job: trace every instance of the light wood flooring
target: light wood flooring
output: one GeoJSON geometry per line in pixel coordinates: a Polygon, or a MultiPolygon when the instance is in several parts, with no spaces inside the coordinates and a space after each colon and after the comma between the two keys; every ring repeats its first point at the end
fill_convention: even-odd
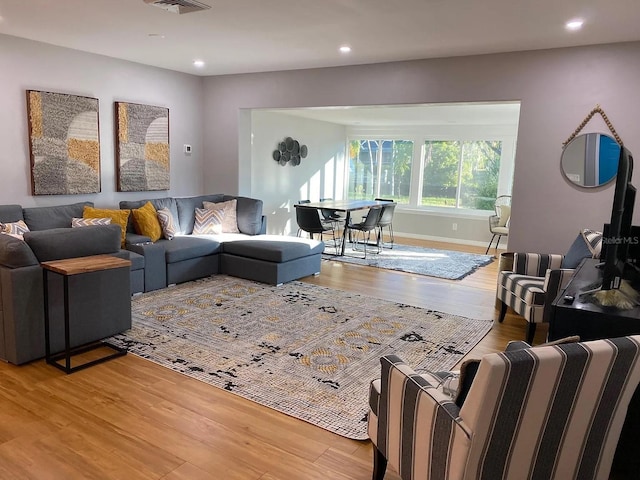
{"type": "MultiPolygon", "coordinates": [[[[40,361],[18,367],[0,362],[0,479],[51,479],[276,480],[367,480],[371,478],[372,451],[370,442],[349,440],[131,355],[123,357],[68,375],[40,361]]],[[[496,318],[495,303],[496,261],[460,281],[451,281],[323,260],[322,275],[304,280],[312,283],[477,318],[496,318]]],[[[496,323],[491,331],[469,355],[475,357],[501,349],[512,339],[524,339],[526,322],[509,314],[503,324],[496,323]]],[[[405,239],[404,243],[484,253],[485,249],[405,239]]],[[[540,328],[535,341],[543,342],[547,330],[540,328]]],[[[390,471],[386,480],[399,480],[390,471]]]]}

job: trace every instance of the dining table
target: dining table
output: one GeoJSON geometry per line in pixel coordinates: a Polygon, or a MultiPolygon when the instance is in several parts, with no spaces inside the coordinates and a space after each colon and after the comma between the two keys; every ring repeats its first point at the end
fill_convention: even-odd
{"type": "Polygon", "coordinates": [[[392,201],[368,200],[361,199],[359,200],[326,200],[318,202],[299,203],[295,204],[295,208],[307,208],[319,210],[329,210],[345,213],[345,227],[343,231],[342,241],[339,255],[344,256],[346,241],[348,226],[350,224],[351,216],[351,212],[361,210],[384,206],[386,204],[393,203],[392,201]]]}

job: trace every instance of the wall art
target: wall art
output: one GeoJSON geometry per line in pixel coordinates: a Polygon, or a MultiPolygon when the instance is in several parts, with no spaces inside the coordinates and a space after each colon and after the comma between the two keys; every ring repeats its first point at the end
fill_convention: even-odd
{"type": "Polygon", "coordinates": [[[169,190],[170,186],[169,112],[169,108],[122,102],[115,102],[116,134],[116,156],[117,190],[121,192],[138,191],[169,190]]]}
{"type": "Polygon", "coordinates": [[[307,156],[308,150],[306,145],[300,145],[299,141],[295,140],[291,137],[286,137],[283,141],[278,143],[278,148],[274,150],[272,156],[274,160],[283,166],[289,163],[293,166],[297,166],[300,165],[301,160],[307,156]]]}
{"type": "Polygon", "coordinates": [[[32,195],[86,194],[100,192],[99,103],[96,98],[32,90],[27,90],[27,104],[32,190],[32,195]]]}

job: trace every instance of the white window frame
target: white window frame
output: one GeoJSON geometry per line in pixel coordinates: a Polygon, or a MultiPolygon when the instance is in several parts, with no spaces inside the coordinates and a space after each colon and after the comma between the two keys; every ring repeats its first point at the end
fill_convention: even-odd
{"type": "MultiPolygon", "coordinates": [[[[394,127],[348,127],[346,140],[347,152],[351,141],[364,139],[379,140],[398,140],[413,141],[414,147],[411,174],[409,204],[401,204],[397,206],[399,210],[468,217],[485,216],[488,211],[456,207],[422,206],[419,202],[421,197],[424,162],[424,149],[426,141],[501,141],[502,145],[497,195],[511,195],[515,157],[517,134],[517,124],[512,126],[472,125],[439,125],[394,127]]],[[[348,193],[349,157],[345,163],[344,199],[348,193]]]]}

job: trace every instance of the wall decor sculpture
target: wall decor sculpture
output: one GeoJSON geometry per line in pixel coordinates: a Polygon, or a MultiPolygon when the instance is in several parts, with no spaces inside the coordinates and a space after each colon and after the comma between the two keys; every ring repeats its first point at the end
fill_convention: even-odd
{"type": "Polygon", "coordinates": [[[99,103],[97,98],[31,90],[26,90],[31,171],[32,195],[84,194],[100,192],[99,103]]]}
{"type": "Polygon", "coordinates": [[[116,134],[116,156],[117,190],[121,192],[136,191],[167,190],[170,188],[169,112],[168,108],[121,102],[115,102],[116,134]]]}
{"type": "Polygon", "coordinates": [[[301,159],[307,157],[308,150],[306,145],[302,145],[291,137],[286,137],[283,141],[278,143],[278,148],[274,150],[272,156],[274,160],[283,166],[290,162],[294,167],[300,164],[301,159]]]}

